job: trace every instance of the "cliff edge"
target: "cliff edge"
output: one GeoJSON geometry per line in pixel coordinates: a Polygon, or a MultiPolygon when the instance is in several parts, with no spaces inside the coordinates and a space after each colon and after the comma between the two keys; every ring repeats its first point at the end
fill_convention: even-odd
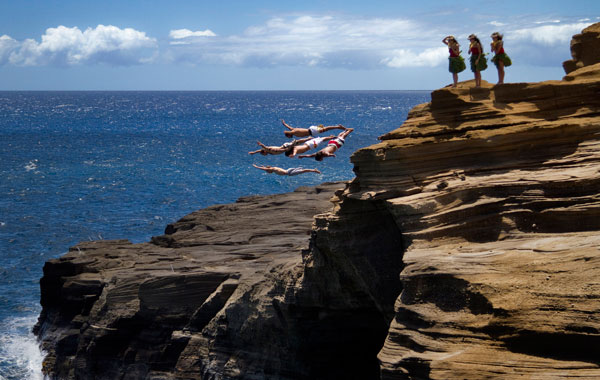
{"type": "Polygon", "coordinates": [[[379,143],[356,151],[351,158],[357,178],[346,184],[327,184],[275,196],[243,198],[234,204],[209,207],[168,226],[164,234],[143,245],[120,241],[87,242],[72,248],[64,257],[47,262],[41,284],[43,310],[35,330],[47,353],[43,371],[53,379],[501,379],[600,379],[600,243],[600,24],[596,23],[572,38],[572,60],[564,63],[566,75],[562,80],[474,87],[472,81],[432,92],[431,102],[414,107],[403,125],[381,137],[379,143]]]}

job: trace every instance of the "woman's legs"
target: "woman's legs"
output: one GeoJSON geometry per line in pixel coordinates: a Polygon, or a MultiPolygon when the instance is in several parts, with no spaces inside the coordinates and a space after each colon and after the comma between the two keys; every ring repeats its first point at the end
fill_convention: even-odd
{"type": "Polygon", "coordinates": [[[343,125],[339,124],[336,126],[329,126],[323,127],[323,129],[319,132],[323,133],[328,131],[337,129],[344,130],[346,129],[343,125]]]}
{"type": "Polygon", "coordinates": [[[299,169],[295,171],[294,175],[300,174],[307,173],[311,172],[321,174],[321,172],[317,169],[299,169]]]}
{"type": "Polygon", "coordinates": [[[457,87],[458,79],[458,73],[454,73],[452,74],[453,76],[453,87],[457,87]]]}
{"type": "Polygon", "coordinates": [[[339,138],[345,139],[354,129],[352,128],[346,128],[344,131],[339,134],[338,135],[339,138]]]}
{"type": "Polygon", "coordinates": [[[502,60],[498,60],[498,68],[497,66],[498,72],[498,84],[503,84],[504,82],[505,73],[504,68],[504,63],[502,60]]]}

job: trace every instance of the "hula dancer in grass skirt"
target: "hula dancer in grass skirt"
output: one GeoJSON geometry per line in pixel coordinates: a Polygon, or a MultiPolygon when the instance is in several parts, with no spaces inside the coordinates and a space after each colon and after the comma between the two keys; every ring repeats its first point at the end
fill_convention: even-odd
{"type": "Polygon", "coordinates": [[[450,35],[444,38],[442,42],[448,46],[450,55],[449,58],[449,70],[453,76],[453,83],[452,87],[456,87],[458,82],[458,73],[464,71],[466,67],[464,59],[460,54],[460,46],[454,37],[450,35]]]}
{"type": "Polygon", "coordinates": [[[483,52],[483,48],[480,41],[475,34],[471,34],[468,38],[470,42],[469,54],[471,54],[470,63],[471,69],[474,74],[476,84],[476,88],[481,86],[481,72],[487,68],[487,60],[483,52]]]}
{"type": "Polygon", "coordinates": [[[491,61],[496,65],[498,72],[498,84],[503,84],[505,75],[504,67],[508,67],[512,64],[511,60],[504,50],[502,40],[503,36],[500,33],[496,32],[491,35],[493,41],[491,44],[491,49],[495,54],[491,61]]]}

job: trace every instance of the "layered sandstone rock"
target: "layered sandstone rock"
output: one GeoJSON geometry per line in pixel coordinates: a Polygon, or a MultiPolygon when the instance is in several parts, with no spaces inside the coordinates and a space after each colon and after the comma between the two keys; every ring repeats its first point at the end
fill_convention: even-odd
{"type": "Polygon", "coordinates": [[[572,59],[564,62],[563,65],[565,72],[568,74],[584,67],[593,65],[600,62],[600,24],[598,23],[590,26],[584,29],[581,34],[573,36],[570,47],[571,51],[572,59]]]}
{"type": "Polygon", "coordinates": [[[562,81],[474,86],[471,81],[432,92],[432,102],[415,107],[401,127],[382,136],[379,144],[361,149],[352,156],[356,177],[346,188],[338,183],[276,196],[246,198],[235,204],[211,207],[185,217],[149,243],[133,245],[125,241],[93,242],[78,245],[62,258],[47,263],[41,283],[43,311],[36,331],[47,348],[46,372],[54,378],[141,379],[526,379],[600,378],[600,228],[600,65],[587,50],[597,47],[598,23],[573,39],[574,67],[562,81]]]}
{"type": "Polygon", "coordinates": [[[432,92],[432,102],[414,108],[403,126],[381,137],[381,143],[357,151],[352,158],[357,176],[342,198],[364,203],[379,202],[394,218],[406,243],[401,276],[403,290],[395,305],[395,315],[379,357],[381,364],[381,379],[526,379],[600,378],[600,164],[600,72],[597,24],[576,37],[578,68],[561,81],[510,84],[473,88],[473,83],[462,83],[457,89],[447,88],[432,92]]]}

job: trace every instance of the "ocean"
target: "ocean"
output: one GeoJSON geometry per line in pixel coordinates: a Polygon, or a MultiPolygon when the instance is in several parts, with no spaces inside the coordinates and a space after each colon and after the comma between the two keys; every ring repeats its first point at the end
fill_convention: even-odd
{"type": "Polygon", "coordinates": [[[377,137],[400,126],[413,106],[431,100],[427,91],[261,91],[234,92],[0,92],[0,380],[42,379],[41,366],[43,356],[31,331],[41,310],[39,303],[39,281],[45,261],[61,256],[71,246],[81,241],[105,239],[128,239],[135,243],[148,241],[151,236],[162,234],[166,225],[195,210],[214,204],[234,202],[240,196],[289,192],[300,186],[354,178],[349,156],[359,148],[377,143],[377,137]],[[258,149],[257,140],[269,145],[278,145],[287,141],[281,119],[293,126],[306,128],[311,125],[343,125],[354,129],[336,156],[322,161],[274,156],[248,155],[249,151],[258,149]],[[254,168],[252,164],[291,167],[318,168],[322,174],[308,173],[291,177],[269,174],[254,168]]]}

